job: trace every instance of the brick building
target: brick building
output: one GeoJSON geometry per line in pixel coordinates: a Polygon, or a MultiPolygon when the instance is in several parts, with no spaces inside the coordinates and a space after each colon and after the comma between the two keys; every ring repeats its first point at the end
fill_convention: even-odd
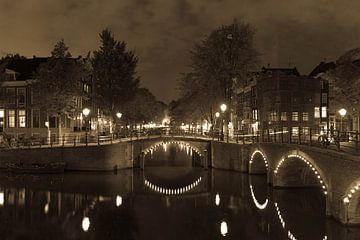
{"type": "MultiPolygon", "coordinates": [[[[46,137],[51,136],[55,138],[59,135],[59,117],[48,116],[45,111],[38,109],[34,103],[36,99],[41,98],[41,93],[37,93],[33,90],[32,86],[35,81],[34,75],[38,67],[43,63],[47,61],[47,58],[41,58],[35,57],[30,59],[22,58],[10,58],[3,61],[1,65],[0,74],[0,132],[4,132],[17,138],[33,136],[46,137]]],[[[81,129],[83,122],[81,111],[83,107],[83,98],[76,98],[77,107],[72,117],[66,114],[61,115],[61,134],[65,135],[72,132],[77,129],[81,129]]],[[[89,90],[87,85],[84,83],[84,91],[89,90]]]]}
{"type": "Polygon", "coordinates": [[[242,115],[242,119],[241,125],[244,132],[249,133],[255,133],[263,131],[275,132],[282,131],[291,132],[293,136],[300,134],[308,134],[310,129],[318,130],[323,127],[327,127],[328,117],[328,99],[327,95],[328,89],[327,82],[307,76],[301,76],[296,68],[262,68],[261,71],[252,74],[246,85],[239,94],[239,107],[238,111],[242,115]]]}

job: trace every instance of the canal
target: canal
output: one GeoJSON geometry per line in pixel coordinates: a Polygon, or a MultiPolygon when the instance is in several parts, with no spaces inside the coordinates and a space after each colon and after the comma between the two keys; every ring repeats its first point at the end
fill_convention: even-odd
{"type": "Polygon", "coordinates": [[[183,145],[165,144],[153,150],[146,155],[144,171],[137,169],[128,169],[115,172],[69,172],[53,175],[18,175],[7,172],[0,172],[0,239],[174,239],[269,239],[273,240],[286,239],[309,240],[342,239],[351,240],[360,239],[360,228],[346,228],[325,216],[325,199],[320,189],[312,188],[282,189],[273,189],[267,185],[265,175],[248,175],[237,172],[212,169],[207,170],[198,167],[199,157],[193,150],[183,145]]]}

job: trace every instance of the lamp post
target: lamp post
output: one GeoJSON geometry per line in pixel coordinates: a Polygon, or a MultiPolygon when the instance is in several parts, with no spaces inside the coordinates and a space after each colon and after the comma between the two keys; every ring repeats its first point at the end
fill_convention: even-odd
{"type": "Polygon", "coordinates": [[[49,121],[47,121],[46,120],[45,125],[47,128],[47,141],[49,145],[50,143],[50,139],[51,135],[49,125],[49,121]]]}
{"type": "Polygon", "coordinates": [[[116,115],[116,116],[118,119],[118,126],[119,124],[118,134],[119,134],[121,126],[119,123],[122,116],[122,113],[121,112],[117,112],[116,115]]]}
{"type": "Polygon", "coordinates": [[[222,117],[221,132],[221,137],[222,139],[220,140],[224,140],[224,114],[227,108],[227,105],[225,104],[221,104],[220,107],[221,112],[223,113],[222,117]]]}
{"type": "Polygon", "coordinates": [[[343,119],[347,112],[347,110],[343,108],[338,111],[341,117],[340,131],[343,131],[343,125],[342,127],[343,123],[343,119]]]}

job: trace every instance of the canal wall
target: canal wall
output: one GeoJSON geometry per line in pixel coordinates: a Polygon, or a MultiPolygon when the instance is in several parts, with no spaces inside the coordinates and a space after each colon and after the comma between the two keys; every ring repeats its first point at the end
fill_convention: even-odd
{"type": "Polygon", "coordinates": [[[61,162],[65,162],[66,166],[65,170],[84,171],[106,171],[133,167],[133,146],[132,142],[122,142],[113,144],[103,145],[68,147],[39,148],[23,149],[8,149],[0,151],[0,168],[6,168],[9,163],[38,163],[61,162]]]}

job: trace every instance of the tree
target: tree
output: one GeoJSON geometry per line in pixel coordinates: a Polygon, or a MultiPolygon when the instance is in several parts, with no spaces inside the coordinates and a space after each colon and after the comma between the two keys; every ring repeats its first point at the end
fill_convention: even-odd
{"type": "Polygon", "coordinates": [[[359,120],[360,114],[360,48],[356,48],[351,50],[340,56],[336,62],[336,67],[326,72],[323,77],[329,81],[332,87],[333,103],[334,109],[337,110],[341,108],[345,108],[348,112],[350,116],[351,115],[359,120]]]}
{"type": "Polygon", "coordinates": [[[39,66],[35,77],[37,81],[34,85],[34,89],[37,94],[41,94],[41,97],[34,99],[37,100],[34,105],[36,105],[50,116],[57,116],[59,120],[58,126],[59,128],[59,134],[61,137],[61,124],[62,126],[61,117],[63,115],[71,115],[75,112],[76,106],[76,97],[82,96],[82,81],[85,71],[82,63],[72,58],[67,46],[65,44],[63,38],[55,45],[51,55],[47,61],[39,66]]]}
{"type": "Polygon", "coordinates": [[[138,59],[133,51],[128,51],[126,48],[126,42],[115,40],[113,35],[110,30],[106,29],[100,34],[101,44],[100,49],[94,52],[94,56],[92,61],[95,84],[95,92],[97,101],[102,108],[103,112],[115,119],[116,112],[121,111],[121,107],[127,102],[131,100],[134,96],[139,84],[139,79],[136,75],[136,70],[138,59]]]}
{"type": "Polygon", "coordinates": [[[147,123],[152,122],[161,122],[164,117],[164,113],[167,106],[161,102],[156,100],[156,98],[148,89],[144,88],[139,88],[136,92],[134,98],[125,104],[122,109],[124,114],[124,121],[131,125],[147,123]]]}
{"type": "Polygon", "coordinates": [[[181,98],[188,98],[187,104],[194,111],[198,111],[201,118],[206,119],[212,123],[214,119],[213,115],[219,107],[220,103],[224,102],[231,106],[233,102],[235,88],[243,86],[247,77],[247,73],[255,68],[259,54],[255,49],[253,45],[254,31],[250,25],[242,22],[235,21],[231,24],[220,27],[211,32],[209,36],[199,43],[195,45],[191,52],[191,62],[192,72],[183,75],[180,81],[180,86],[181,98]]]}

